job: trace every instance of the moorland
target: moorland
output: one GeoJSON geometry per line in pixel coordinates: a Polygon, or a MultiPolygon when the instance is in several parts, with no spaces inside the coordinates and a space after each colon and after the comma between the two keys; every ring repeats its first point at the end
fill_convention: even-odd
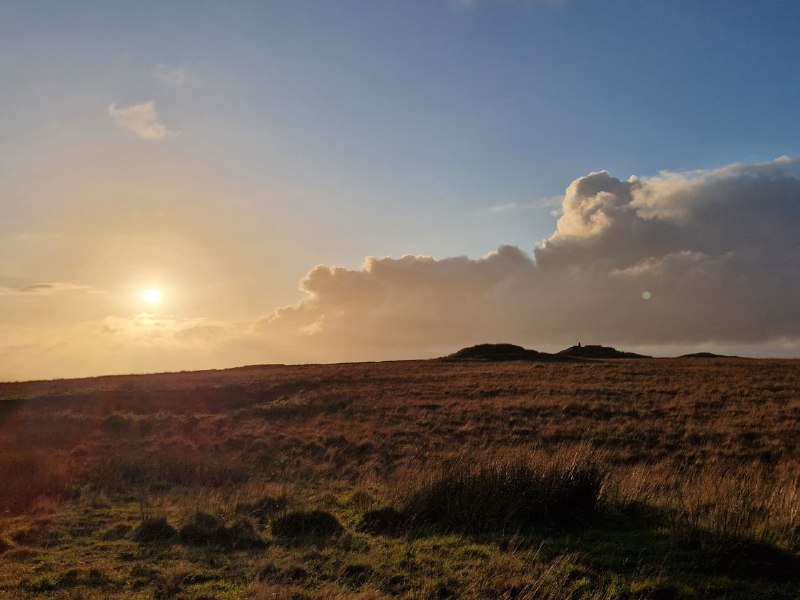
{"type": "Polygon", "coordinates": [[[618,599],[799,598],[800,589],[800,361],[699,357],[674,359],[542,360],[436,360],[290,366],[254,366],[227,370],[0,384],[0,597],[253,599],[412,598],[618,599]]]}

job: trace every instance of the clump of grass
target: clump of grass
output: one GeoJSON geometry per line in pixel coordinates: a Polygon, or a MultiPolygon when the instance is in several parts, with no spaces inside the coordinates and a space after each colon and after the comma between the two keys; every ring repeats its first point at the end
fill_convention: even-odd
{"type": "Polygon", "coordinates": [[[318,510],[307,512],[292,512],[273,522],[272,527],[273,534],[278,537],[331,537],[343,533],[344,529],[335,517],[327,512],[318,510]]]}
{"type": "Polygon", "coordinates": [[[182,543],[193,546],[204,546],[211,545],[235,549],[263,546],[264,544],[249,521],[242,519],[237,520],[230,526],[226,526],[223,520],[203,512],[197,512],[189,518],[179,531],[179,536],[182,543]]]}
{"type": "Polygon", "coordinates": [[[584,524],[596,516],[601,491],[605,477],[605,471],[593,453],[585,448],[568,453],[563,452],[551,457],[534,454],[521,457],[505,456],[482,461],[462,456],[439,467],[408,495],[402,510],[416,522],[440,525],[457,530],[480,531],[518,529],[536,526],[552,526],[563,527],[584,524]]]}
{"type": "Polygon", "coordinates": [[[143,520],[134,532],[133,539],[138,542],[145,543],[156,542],[170,540],[176,536],[177,532],[167,521],[166,517],[151,517],[143,520]]]}
{"type": "Polygon", "coordinates": [[[712,571],[743,576],[763,576],[777,580],[800,579],[800,559],[794,553],[800,540],[800,482],[796,478],[780,479],[755,467],[730,469],[723,465],[689,474],[666,501],[673,531],[677,539],[686,546],[703,554],[705,567],[712,571]]]}

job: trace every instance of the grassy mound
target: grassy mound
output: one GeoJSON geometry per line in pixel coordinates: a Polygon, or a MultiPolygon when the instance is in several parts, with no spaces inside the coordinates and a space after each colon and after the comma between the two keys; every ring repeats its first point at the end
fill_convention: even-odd
{"type": "Polygon", "coordinates": [[[501,344],[482,344],[462,349],[444,358],[442,360],[453,361],[545,361],[549,362],[570,360],[566,357],[550,354],[527,349],[513,344],[499,343],[501,344]]]}
{"type": "Polygon", "coordinates": [[[564,356],[593,359],[635,358],[650,358],[652,357],[630,352],[621,351],[614,348],[600,345],[577,345],[558,352],[558,355],[564,356]]]}
{"type": "Polygon", "coordinates": [[[249,521],[242,519],[236,521],[230,526],[226,526],[221,519],[203,512],[197,512],[189,518],[179,531],[179,536],[182,543],[192,546],[218,546],[233,549],[256,547],[265,544],[258,535],[249,521]]]}
{"type": "Polygon", "coordinates": [[[292,512],[272,523],[273,534],[277,537],[303,537],[308,536],[331,537],[342,533],[344,529],[335,517],[327,512],[319,510],[307,512],[292,512]]]}
{"type": "Polygon", "coordinates": [[[171,539],[178,533],[167,521],[165,517],[146,518],[134,531],[133,539],[138,542],[145,543],[164,541],[171,539]]]}

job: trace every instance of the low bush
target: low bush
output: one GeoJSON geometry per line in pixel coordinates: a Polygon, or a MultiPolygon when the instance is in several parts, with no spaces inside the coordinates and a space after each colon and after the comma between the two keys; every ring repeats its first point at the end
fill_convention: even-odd
{"type": "Polygon", "coordinates": [[[408,495],[402,510],[416,522],[441,525],[458,530],[479,531],[517,529],[535,526],[549,526],[566,527],[584,524],[596,516],[601,491],[605,477],[605,471],[591,452],[581,450],[570,454],[559,454],[554,457],[531,455],[520,458],[498,458],[482,461],[461,457],[438,469],[408,495]]]}

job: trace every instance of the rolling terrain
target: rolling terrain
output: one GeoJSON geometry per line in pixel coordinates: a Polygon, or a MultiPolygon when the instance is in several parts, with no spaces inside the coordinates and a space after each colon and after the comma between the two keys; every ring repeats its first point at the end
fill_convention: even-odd
{"type": "Polygon", "coordinates": [[[746,598],[796,599],[800,594],[800,366],[799,361],[714,358],[579,360],[531,360],[441,360],[290,366],[255,366],[229,370],[1,384],[0,396],[0,597],[111,598],[585,598],[589,599],[746,598]]]}

